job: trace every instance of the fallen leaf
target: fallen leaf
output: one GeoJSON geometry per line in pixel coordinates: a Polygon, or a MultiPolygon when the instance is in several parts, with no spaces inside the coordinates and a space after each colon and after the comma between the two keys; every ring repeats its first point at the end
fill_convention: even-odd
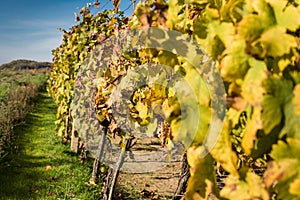
{"type": "Polygon", "coordinates": [[[48,171],[52,169],[53,168],[49,165],[48,164],[45,168],[46,171],[48,171]]]}

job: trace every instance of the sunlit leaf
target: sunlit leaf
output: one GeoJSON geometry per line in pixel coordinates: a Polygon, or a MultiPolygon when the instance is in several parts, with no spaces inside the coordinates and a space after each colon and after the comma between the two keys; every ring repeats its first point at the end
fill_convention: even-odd
{"type": "Polygon", "coordinates": [[[179,23],[182,18],[179,14],[183,7],[184,6],[180,5],[178,0],[170,0],[168,3],[169,7],[168,12],[168,16],[166,24],[167,24],[170,29],[174,29],[175,25],[179,23]]]}
{"type": "Polygon", "coordinates": [[[232,150],[232,144],[230,140],[229,131],[231,129],[230,124],[230,122],[225,119],[225,123],[217,141],[210,153],[211,153],[212,157],[219,163],[220,163],[225,170],[236,177],[240,177],[237,170],[238,168],[237,163],[238,165],[238,159],[236,155],[232,150]]]}
{"type": "Polygon", "coordinates": [[[238,79],[240,79],[244,77],[249,67],[248,61],[249,57],[245,52],[246,45],[244,41],[240,40],[233,42],[230,47],[226,49],[223,53],[226,56],[222,59],[221,64],[221,75],[224,79],[226,81],[234,81],[238,79]]]}
{"type": "Polygon", "coordinates": [[[289,190],[290,193],[299,196],[296,198],[300,198],[300,178],[296,179],[291,183],[289,190]]]}
{"type": "Polygon", "coordinates": [[[252,13],[248,15],[245,15],[239,24],[239,32],[242,37],[246,40],[252,42],[259,38],[262,32],[271,26],[275,24],[275,20],[273,16],[273,11],[271,7],[263,0],[246,0],[248,9],[252,13]]]}
{"type": "Polygon", "coordinates": [[[296,31],[300,26],[300,10],[295,7],[292,5],[287,5],[289,4],[285,1],[271,0],[267,0],[267,1],[273,8],[276,19],[276,21],[278,25],[288,29],[291,31],[296,31]]]}
{"type": "Polygon", "coordinates": [[[288,34],[287,34],[285,29],[279,26],[274,26],[268,30],[263,33],[260,40],[264,49],[266,55],[273,56],[273,57],[280,56],[281,56],[290,52],[291,48],[294,48],[298,46],[294,37],[288,34]]]}
{"type": "Polygon", "coordinates": [[[138,112],[139,112],[139,116],[143,119],[147,118],[148,116],[148,109],[147,105],[143,104],[142,102],[138,101],[135,107],[138,112]]]}
{"type": "Polygon", "coordinates": [[[213,161],[212,157],[208,154],[203,158],[199,158],[200,156],[202,157],[205,150],[202,146],[198,146],[200,147],[192,147],[188,149],[187,156],[190,167],[190,170],[191,176],[188,182],[187,188],[186,199],[191,200],[201,200],[208,199],[208,195],[213,192],[217,192],[215,190],[216,182],[214,174],[213,161]]]}
{"type": "Polygon", "coordinates": [[[221,190],[220,195],[225,198],[230,199],[259,199],[266,200],[270,199],[270,197],[266,189],[264,184],[260,178],[259,176],[254,173],[250,172],[248,172],[246,176],[246,180],[240,180],[236,177],[232,176],[230,176],[226,179],[224,188],[221,190]]]}
{"type": "Polygon", "coordinates": [[[211,22],[208,27],[208,31],[211,33],[215,33],[221,40],[225,46],[225,47],[229,48],[227,47],[231,46],[235,38],[234,38],[236,30],[236,29],[232,23],[220,23],[222,24],[215,22],[211,22]]]}
{"type": "Polygon", "coordinates": [[[250,60],[249,58],[249,64],[251,67],[248,71],[242,84],[242,95],[245,100],[254,106],[261,106],[263,98],[264,89],[263,88],[263,82],[267,77],[267,73],[268,73],[266,65],[264,62],[255,60],[256,59],[251,58],[250,60]]]}
{"type": "Polygon", "coordinates": [[[246,154],[250,155],[251,151],[254,147],[254,142],[257,138],[257,132],[261,126],[261,107],[254,107],[252,116],[248,116],[249,118],[248,122],[247,120],[246,128],[245,128],[242,140],[242,146],[246,154]]]}
{"type": "Polygon", "coordinates": [[[238,29],[240,34],[244,39],[252,42],[259,38],[262,32],[264,31],[265,25],[263,21],[261,21],[260,17],[256,15],[249,15],[245,16],[239,24],[239,25],[238,29]]]}
{"type": "Polygon", "coordinates": [[[278,198],[286,198],[291,199],[296,198],[297,193],[293,192],[292,187],[293,181],[299,179],[300,175],[300,157],[298,152],[300,151],[300,139],[294,139],[288,138],[286,143],[280,140],[277,145],[274,145],[271,155],[274,160],[269,165],[267,170],[264,175],[264,181],[267,187],[269,187],[276,183],[275,187],[278,192],[278,198]]]}

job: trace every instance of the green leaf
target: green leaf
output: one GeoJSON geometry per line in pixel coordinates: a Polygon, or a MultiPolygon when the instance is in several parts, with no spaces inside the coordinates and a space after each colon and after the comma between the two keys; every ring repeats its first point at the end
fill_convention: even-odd
{"type": "Polygon", "coordinates": [[[293,61],[289,58],[290,59],[281,59],[278,61],[278,65],[280,72],[283,72],[288,66],[292,64],[293,61]]]}
{"type": "Polygon", "coordinates": [[[215,21],[214,21],[210,23],[208,27],[208,31],[211,33],[215,33],[221,40],[225,46],[227,48],[231,46],[235,38],[235,35],[236,29],[232,23],[228,23],[222,22],[224,23],[219,23],[215,21]]]}
{"type": "Polygon", "coordinates": [[[179,4],[179,1],[181,0],[169,0],[168,3],[169,7],[168,12],[168,16],[166,24],[170,29],[174,29],[179,22],[183,20],[184,17],[178,14],[182,10],[183,6],[179,4]]]}
{"type": "Polygon", "coordinates": [[[172,67],[179,64],[178,63],[177,55],[174,54],[170,52],[166,51],[160,51],[157,57],[158,63],[161,64],[166,65],[172,67]]]}
{"type": "Polygon", "coordinates": [[[285,28],[278,26],[274,26],[266,31],[262,34],[260,40],[262,44],[264,50],[264,54],[270,56],[274,57],[278,56],[282,56],[289,53],[291,49],[297,47],[297,44],[295,38],[291,35],[287,34],[285,28]]]}
{"type": "Polygon", "coordinates": [[[263,129],[267,134],[271,132],[271,130],[281,122],[283,115],[283,108],[287,102],[289,102],[291,98],[292,88],[292,82],[278,77],[274,77],[267,79],[264,83],[264,87],[266,91],[266,95],[264,95],[263,102],[263,109],[261,118],[263,123],[263,129]]]}
{"type": "Polygon", "coordinates": [[[264,23],[258,15],[245,15],[242,20],[238,25],[238,31],[241,37],[247,41],[253,42],[254,41],[258,39],[265,28],[265,24],[264,23]]]}
{"type": "MultiPolygon", "coordinates": [[[[197,99],[198,103],[202,105],[209,105],[210,97],[210,92],[208,89],[207,83],[204,78],[200,75],[198,70],[187,62],[186,62],[181,66],[185,68],[184,69],[186,73],[185,77],[184,77],[188,84],[189,85],[191,94],[190,95],[197,99]]],[[[179,85],[178,85],[177,87],[183,87],[179,85]]],[[[186,90],[182,90],[186,92],[188,91],[186,90]]]]}
{"type": "Polygon", "coordinates": [[[290,98],[288,102],[284,105],[285,124],[284,128],[281,131],[280,136],[282,137],[287,136],[300,139],[300,122],[299,124],[300,119],[300,115],[297,115],[295,106],[291,98],[290,98]]]}
{"type": "Polygon", "coordinates": [[[222,77],[223,77],[224,81],[235,81],[238,79],[242,79],[245,75],[249,67],[248,60],[250,57],[246,54],[245,50],[246,46],[245,42],[241,40],[236,40],[238,41],[233,42],[231,46],[226,49],[222,54],[227,55],[222,59],[220,72],[222,77]]]}
{"type": "Polygon", "coordinates": [[[295,83],[296,84],[300,84],[300,73],[296,71],[292,71],[291,70],[290,75],[292,78],[292,79],[295,83]]]}
{"type": "Polygon", "coordinates": [[[183,116],[175,120],[172,120],[170,125],[172,130],[172,135],[174,136],[174,140],[177,141],[181,141],[186,145],[184,146],[189,146],[192,142],[196,144],[201,144],[204,140],[207,135],[209,126],[210,118],[211,114],[210,109],[205,106],[200,106],[192,99],[186,99],[184,103],[180,105],[181,112],[183,116]]]}
{"type": "Polygon", "coordinates": [[[232,149],[232,144],[230,138],[230,130],[232,129],[230,120],[229,122],[227,117],[226,119],[225,117],[224,125],[222,131],[219,136],[219,137],[210,153],[215,160],[216,161],[221,164],[221,165],[225,170],[231,174],[236,177],[239,177],[238,170],[237,172],[238,166],[237,167],[238,160],[237,156],[235,153],[232,149]]]}
{"type": "Polygon", "coordinates": [[[221,7],[221,15],[224,20],[227,21],[237,22],[240,21],[245,13],[243,12],[246,12],[244,8],[245,4],[245,1],[243,0],[231,0],[229,1],[221,7]]]}
{"type": "MultiPolygon", "coordinates": [[[[295,159],[299,161],[300,163],[300,153],[299,155],[300,149],[300,140],[298,139],[287,138],[287,143],[286,143],[282,141],[279,141],[278,144],[273,147],[273,151],[271,153],[271,157],[276,161],[278,161],[286,159],[295,159]]],[[[299,169],[300,171],[300,168],[299,169]]]]}
{"type": "Polygon", "coordinates": [[[209,124],[211,119],[211,109],[209,104],[210,100],[210,95],[205,82],[204,81],[197,70],[190,64],[188,62],[184,62],[182,65],[186,73],[184,79],[179,78],[172,89],[173,90],[170,94],[178,98],[178,100],[174,101],[170,98],[165,101],[163,105],[164,112],[166,117],[169,122],[174,136],[174,140],[178,141],[182,141],[187,147],[192,143],[202,144],[204,140],[208,133],[209,124]],[[175,88],[175,95],[173,94],[175,88]]]}
{"type": "Polygon", "coordinates": [[[281,122],[283,114],[282,116],[282,114],[281,105],[277,98],[273,96],[269,95],[265,95],[263,101],[263,109],[261,118],[263,123],[263,129],[267,134],[271,132],[271,130],[281,122]]]}
{"type": "Polygon", "coordinates": [[[275,160],[269,163],[268,168],[264,175],[264,181],[267,187],[271,187],[275,184],[275,188],[278,192],[278,199],[297,199],[296,195],[293,191],[292,185],[296,180],[300,178],[300,167],[299,169],[300,163],[300,140],[296,139],[288,138],[287,142],[279,141],[277,145],[274,145],[271,153],[271,157],[275,160]]]}
{"type": "Polygon", "coordinates": [[[283,123],[281,123],[272,129],[272,130],[269,134],[265,134],[263,131],[259,130],[258,131],[256,134],[256,140],[253,141],[254,146],[251,150],[250,156],[254,159],[263,158],[267,154],[269,154],[272,149],[272,145],[277,143],[279,136],[281,130],[283,126],[283,123]]]}
{"type": "Polygon", "coordinates": [[[262,104],[264,90],[263,87],[263,82],[267,77],[268,70],[267,69],[265,62],[256,60],[254,58],[250,58],[252,59],[249,59],[249,64],[251,67],[248,71],[242,84],[242,92],[241,92],[244,99],[249,103],[254,106],[261,106],[262,104]]]}
{"type": "Polygon", "coordinates": [[[207,23],[204,19],[200,18],[199,18],[195,20],[193,26],[194,31],[193,34],[195,38],[199,40],[204,39],[208,38],[207,37],[208,32],[207,29],[207,23]]]}
{"type": "Polygon", "coordinates": [[[232,121],[232,125],[234,126],[238,124],[240,119],[240,116],[242,111],[238,111],[235,109],[231,107],[227,112],[228,119],[231,121],[232,121]]]}
{"type": "Polygon", "coordinates": [[[258,39],[263,32],[271,26],[275,25],[275,21],[272,8],[263,0],[247,0],[247,5],[248,11],[250,14],[244,16],[240,23],[238,25],[239,34],[247,41],[251,43],[258,39]]]}
{"type": "Polygon", "coordinates": [[[300,24],[300,11],[299,7],[296,7],[292,5],[287,5],[289,4],[285,1],[271,0],[267,0],[267,1],[272,7],[273,8],[276,19],[276,21],[278,25],[290,30],[294,32],[295,31],[299,28],[300,24]]]}

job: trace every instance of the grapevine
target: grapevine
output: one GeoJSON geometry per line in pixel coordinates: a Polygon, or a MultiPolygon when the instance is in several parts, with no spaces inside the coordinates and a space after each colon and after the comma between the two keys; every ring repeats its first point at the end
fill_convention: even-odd
{"type": "Polygon", "coordinates": [[[55,49],[52,53],[54,57],[53,60],[53,66],[48,84],[48,90],[54,99],[58,108],[57,111],[57,133],[60,135],[65,135],[65,137],[69,138],[71,131],[71,123],[65,123],[72,120],[70,113],[70,106],[74,92],[74,82],[79,68],[83,64],[89,53],[95,46],[108,37],[116,30],[126,25],[128,19],[123,16],[122,12],[115,13],[112,11],[106,10],[93,16],[89,7],[84,7],[79,11],[82,17],[82,21],[78,25],[74,26],[68,31],[64,30],[63,41],[61,45],[55,49]]]}
{"type": "MultiPolygon", "coordinates": [[[[140,64],[154,63],[169,66],[188,81],[199,103],[199,109],[203,116],[197,121],[187,118],[189,125],[182,130],[177,122],[183,119],[179,100],[172,96],[173,84],[157,86],[149,84],[135,91],[126,91],[134,94],[131,100],[129,114],[140,127],[153,124],[152,117],[162,112],[151,113],[149,108],[159,104],[163,105],[164,125],[171,131],[163,137],[164,144],[179,141],[186,145],[188,163],[190,167],[190,176],[187,187],[186,199],[207,199],[211,195],[221,199],[271,199],[274,195],[279,199],[300,199],[299,145],[300,141],[300,102],[300,59],[299,54],[300,10],[299,1],[259,0],[252,1],[248,0],[191,1],[185,2],[176,0],[143,2],[138,4],[127,26],[123,21],[110,16],[98,24],[89,23],[76,27],[96,28],[97,38],[101,38],[101,33],[106,32],[108,36],[118,23],[120,28],[115,33],[121,35],[127,31],[136,29],[149,30],[153,27],[158,27],[161,31],[156,32],[161,40],[151,41],[156,44],[164,44],[166,38],[173,40],[171,49],[166,51],[169,45],[162,46],[164,50],[151,48],[151,44],[146,48],[108,55],[101,51],[102,56],[111,58],[109,62],[96,69],[89,67],[92,71],[82,71],[90,81],[94,81],[96,88],[84,86],[90,103],[89,108],[95,109],[92,123],[96,134],[87,134],[87,137],[100,137],[100,125],[107,127],[107,132],[125,139],[133,134],[121,125],[127,123],[129,118],[115,120],[112,115],[114,106],[124,105],[121,101],[114,105],[112,100],[115,88],[119,88],[121,92],[126,89],[121,80],[131,70],[136,70],[140,64]],[[218,69],[213,68],[213,63],[203,67],[204,73],[200,73],[196,67],[203,57],[196,57],[193,61],[185,59],[185,55],[196,55],[196,49],[182,48],[183,54],[172,52],[172,48],[179,49],[177,45],[183,45],[169,34],[168,30],[178,31],[194,41],[198,45],[213,59],[218,69]],[[212,150],[206,148],[205,137],[211,127],[220,126],[221,122],[225,124],[212,150]],[[227,104],[226,114],[222,109],[214,109],[223,102],[220,87],[216,81],[218,70],[225,85],[227,104]],[[228,175],[222,188],[217,187],[215,162],[228,175]],[[211,84],[215,89],[215,93],[209,93],[210,89],[205,87],[206,75],[212,79],[211,84]],[[112,28],[98,30],[103,24],[113,24],[112,28]],[[191,135],[193,125],[201,129],[195,135],[191,135]],[[215,99],[220,101],[213,110],[211,103],[215,99]],[[263,165],[258,174],[255,168],[263,165]],[[213,121],[209,120],[211,116],[215,117],[213,121]],[[86,91],[93,88],[93,92],[86,91]]],[[[50,90],[59,106],[58,113],[61,134],[66,128],[64,121],[68,114],[73,95],[75,79],[80,80],[81,75],[76,75],[83,62],[96,44],[103,45],[100,49],[108,46],[116,47],[118,43],[107,44],[103,40],[93,42],[91,33],[82,47],[72,52],[83,59],[68,60],[66,52],[73,43],[66,35],[62,47],[54,52],[54,66],[50,81],[50,90]]],[[[151,79],[150,75],[145,70],[136,77],[146,76],[151,79]]],[[[75,35],[75,31],[69,33],[71,39],[75,35]]],[[[156,128],[151,127],[152,132],[147,130],[150,136],[156,128]]],[[[86,21],[93,22],[92,16],[86,21]]],[[[157,69],[162,75],[163,68],[157,69]]],[[[127,150],[123,141],[122,148],[127,150]]],[[[91,54],[90,60],[95,60],[91,54]]]]}

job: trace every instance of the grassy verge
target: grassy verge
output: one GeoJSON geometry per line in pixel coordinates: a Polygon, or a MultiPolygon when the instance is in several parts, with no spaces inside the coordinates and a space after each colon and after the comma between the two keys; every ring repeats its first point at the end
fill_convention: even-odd
{"type": "Polygon", "coordinates": [[[25,119],[28,113],[34,105],[32,100],[38,95],[40,90],[45,87],[47,73],[47,70],[17,70],[19,71],[11,70],[0,70],[0,162],[9,154],[14,136],[12,131],[14,127],[25,119]]]}
{"type": "Polygon", "coordinates": [[[0,163],[0,199],[6,200],[19,199],[25,200],[28,199],[82,199],[101,199],[101,186],[88,186],[84,184],[89,180],[91,172],[92,161],[88,161],[82,165],[78,160],[78,155],[72,155],[69,150],[69,146],[61,144],[61,139],[54,136],[55,107],[51,98],[44,93],[37,97],[35,109],[27,117],[25,122],[14,129],[15,134],[17,138],[14,147],[14,153],[10,155],[5,162],[0,163]]]}

